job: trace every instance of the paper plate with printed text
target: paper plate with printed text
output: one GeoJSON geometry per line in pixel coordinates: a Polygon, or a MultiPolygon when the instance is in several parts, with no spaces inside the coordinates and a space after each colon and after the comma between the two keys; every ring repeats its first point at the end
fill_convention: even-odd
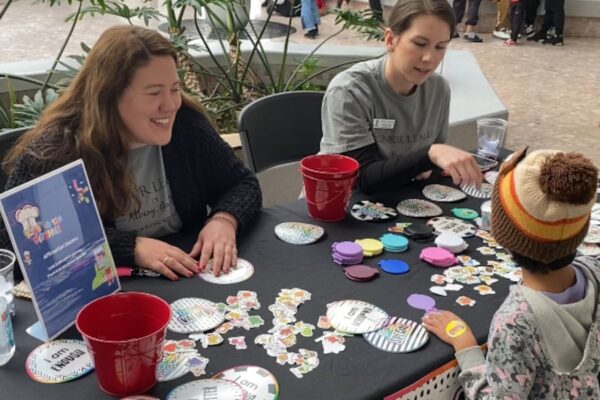
{"type": "Polygon", "coordinates": [[[356,334],[362,334],[380,329],[386,322],[388,315],[385,311],[376,306],[364,301],[356,300],[343,300],[331,303],[327,305],[327,311],[326,315],[332,327],[341,332],[356,334]]]}
{"type": "Polygon", "coordinates": [[[379,330],[368,333],[362,336],[369,344],[381,350],[394,353],[405,353],[414,351],[425,345],[429,339],[429,335],[425,328],[420,324],[414,321],[398,317],[390,317],[387,324],[379,330]]]}
{"type": "Polygon", "coordinates": [[[264,400],[277,400],[279,392],[279,386],[275,377],[267,370],[257,366],[247,365],[232,368],[225,370],[214,375],[211,379],[220,379],[238,383],[242,388],[247,399],[264,400]]]}
{"type": "Polygon", "coordinates": [[[94,367],[86,346],[83,341],[66,339],[67,340],[56,340],[45,343],[39,346],[30,353],[26,360],[26,370],[28,375],[33,379],[42,383],[61,383],[70,381],[78,378],[90,372],[94,367]]]}
{"type": "Polygon", "coordinates": [[[199,298],[182,298],[170,304],[172,315],[168,327],[172,332],[182,333],[203,332],[214,328],[221,324],[225,319],[224,313],[219,312],[216,304],[208,300],[199,298]]]}

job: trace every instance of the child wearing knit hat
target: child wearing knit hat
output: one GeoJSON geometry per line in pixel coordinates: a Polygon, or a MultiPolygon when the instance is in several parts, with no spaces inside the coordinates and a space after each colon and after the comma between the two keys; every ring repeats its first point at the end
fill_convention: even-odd
{"type": "Polygon", "coordinates": [[[600,369],[600,261],[587,257],[576,257],[576,250],[588,231],[591,210],[596,200],[598,169],[580,154],[545,150],[536,151],[526,156],[526,149],[516,153],[501,166],[499,176],[494,186],[492,201],[492,233],[497,242],[511,252],[515,261],[522,267],[523,277],[521,284],[512,286],[508,296],[495,314],[489,331],[487,359],[483,354],[467,324],[454,314],[447,311],[433,311],[423,317],[423,325],[442,340],[454,347],[461,372],[459,377],[468,399],[600,399],[598,376],[600,369]]]}

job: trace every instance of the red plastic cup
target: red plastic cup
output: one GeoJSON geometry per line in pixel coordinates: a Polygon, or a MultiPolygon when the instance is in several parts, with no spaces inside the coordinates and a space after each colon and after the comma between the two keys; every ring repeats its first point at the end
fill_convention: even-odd
{"type": "Polygon", "coordinates": [[[300,163],[301,172],[305,175],[320,179],[331,180],[346,179],[354,176],[357,172],[359,168],[359,163],[355,160],[353,158],[337,154],[324,154],[320,155],[314,155],[303,158],[300,163]]]}
{"type": "Polygon", "coordinates": [[[83,337],[94,363],[99,386],[102,390],[111,395],[120,397],[144,393],[157,383],[157,366],[162,356],[162,349],[165,332],[171,316],[170,305],[157,296],[138,292],[129,292],[104,296],[88,304],[80,310],[76,318],[76,326],[83,337]]]}

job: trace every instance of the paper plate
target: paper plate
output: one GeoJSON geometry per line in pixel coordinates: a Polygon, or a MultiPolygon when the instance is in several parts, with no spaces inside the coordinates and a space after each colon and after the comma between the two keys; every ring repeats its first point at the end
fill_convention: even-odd
{"type": "Polygon", "coordinates": [[[168,400],[210,399],[244,400],[247,398],[241,386],[235,382],[221,379],[201,379],[186,383],[177,387],[170,392],[167,397],[168,400]]]}
{"type": "Polygon", "coordinates": [[[397,213],[395,209],[385,206],[381,203],[366,201],[368,200],[364,200],[356,203],[352,206],[351,211],[351,215],[355,218],[361,221],[383,221],[392,219],[397,217],[397,213]]]}
{"type": "Polygon", "coordinates": [[[358,300],[343,300],[328,304],[326,315],[332,327],[337,330],[342,332],[354,334],[361,334],[377,330],[383,327],[388,317],[387,313],[378,307],[366,302],[358,300]]]}
{"type": "Polygon", "coordinates": [[[600,243],[600,226],[596,225],[590,225],[587,233],[583,240],[585,243],[596,244],[600,243]]]}
{"type": "Polygon", "coordinates": [[[455,188],[449,186],[437,184],[432,184],[424,187],[422,192],[425,197],[430,200],[440,202],[453,202],[461,200],[467,197],[467,195],[461,191],[455,188]]]}
{"type": "Polygon", "coordinates": [[[493,185],[495,182],[499,174],[499,172],[497,171],[489,171],[484,174],[484,176],[485,180],[489,183],[493,185]]]}
{"type": "Polygon", "coordinates": [[[172,332],[182,333],[203,332],[214,328],[221,324],[225,319],[224,314],[218,311],[216,304],[208,300],[199,298],[182,298],[170,304],[172,315],[168,327],[172,332]]]}
{"type": "Polygon", "coordinates": [[[471,197],[486,199],[490,198],[493,190],[493,184],[483,182],[481,185],[480,189],[478,189],[474,186],[467,186],[465,185],[461,186],[461,190],[471,197]]]}
{"type": "Polygon", "coordinates": [[[33,379],[39,382],[53,384],[67,382],[78,378],[90,372],[94,367],[86,346],[83,341],[66,339],[64,340],[56,340],[45,343],[34,349],[29,355],[26,360],[26,373],[33,379]]]}
{"type": "Polygon", "coordinates": [[[434,231],[437,235],[441,235],[443,233],[452,233],[458,235],[462,237],[469,237],[474,236],[477,231],[477,227],[470,223],[457,218],[451,217],[442,216],[430,219],[427,223],[434,231]]]}
{"type": "Polygon", "coordinates": [[[432,217],[437,216],[442,214],[442,209],[435,204],[425,200],[419,199],[408,199],[402,201],[398,203],[397,208],[398,212],[406,216],[413,217],[432,217]]]}
{"type": "Polygon", "coordinates": [[[220,379],[235,382],[239,382],[247,399],[264,400],[274,400],[278,398],[279,388],[277,381],[271,373],[265,369],[257,366],[238,366],[221,372],[214,375],[211,379],[220,379]]]}
{"type": "Polygon", "coordinates": [[[197,274],[200,278],[208,282],[216,284],[232,284],[244,281],[250,278],[254,272],[254,268],[252,264],[246,260],[238,258],[236,267],[229,269],[228,273],[221,273],[218,277],[213,274],[212,269],[212,259],[208,262],[204,272],[197,274]]]}
{"type": "Polygon", "coordinates": [[[429,338],[429,334],[422,325],[414,321],[398,317],[391,317],[388,324],[379,330],[365,334],[363,337],[367,342],[376,348],[385,351],[395,353],[404,353],[411,352],[420,348],[426,344],[429,338]]]}
{"type": "Polygon", "coordinates": [[[324,228],[316,225],[298,222],[284,222],[275,226],[274,231],[276,236],[281,240],[287,243],[297,245],[303,245],[315,243],[323,237],[325,233],[324,228]]]}

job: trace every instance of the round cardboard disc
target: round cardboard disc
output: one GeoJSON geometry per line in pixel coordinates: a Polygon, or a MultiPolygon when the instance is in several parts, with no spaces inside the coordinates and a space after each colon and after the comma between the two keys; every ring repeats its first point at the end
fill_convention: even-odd
{"type": "Polygon", "coordinates": [[[479,198],[484,199],[489,199],[491,196],[493,188],[492,184],[484,182],[481,185],[480,189],[478,189],[474,186],[467,186],[465,185],[461,186],[461,190],[471,197],[479,198]]]}
{"type": "Polygon", "coordinates": [[[53,384],[67,382],[78,378],[90,372],[93,368],[92,360],[84,342],[79,340],[74,340],[66,339],[64,340],[56,340],[45,343],[39,346],[32,351],[27,358],[25,365],[27,374],[33,379],[39,382],[53,384]]]}
{"type": "Polygon", "coordinates": [[[284,222],[275,226],[274,231],[276,236],[281,240],[287,243],[297,245],[303,245],[315,243],[325,235],[325,229],[316,225],[298,222],[284,222]]]}
{"type": "Polygon", "coordinates": [[[171,307],[172,315],[168,327],[172,332],[182,333],[203,332],[214,328],[220,325],[225,319],[224,314],[218,311],[216,304],[208,300],[199,298],[183,298],[171,303],[171,307]]]}
{"type": "Polygon", "coordinates": [[[208,282],[216,284],[232,284],[244,281],[250,278],[254,272],[254,268],[252,264],[246,260],[238,258],[236,268],[230,268],[226,274],[221,271],[219,276],[214,276],[212,269],[212,259],[208,262],[204,271],[204,272],[197,274],[200,278],[208,282]]]}
{"type": "Polygon", "coordinates": [[[220,379],[201,379],[186,383],[177,387],[170,392],[167,397],[168,400],[212,399],[245,400],[246,398],[244,391],[238,383],[232,381],[220,379]],[[210,396],[206,395],[210,392],[210,396]]]}
{"type": "Polygon", "coordinates": [[[397,208],[398,212],[406,216],[413,217],[434,217],[442,214],[443,213],[441,208],[435,204],[425,200],[419,199],[408,199],[402,201],[398,203],[397,208]]]}
{"type": "Polygon", "coordinates": [[[454,216],[461,219],[466,220],[473,220],[478,217],[479,217],[478,213],[474,210],[467,208],[453,208],[451,211],[454,216]]]}
{"type": "Polygon", "coordinates": [[[453,202],[461,200],[466,198],[468,196],[466,194],[459,190],[449,186],[437,184],[432,184],[424,187],[422,192],[424,196],[428,199],[432,201],[443,202],[453,202]]]}
{"type": "Polygon", "coordinates": [[[429,338],[429,334],[423,326],[414,321],[398,317],[391,317],[388,324],[379,330],[365,334],[363,337],[367,342],[376,348],[387,352],[398,353],[405,353],[414,351],[420,348],[426,344],[429,338]]]}
{"type": "Polygon", "coordinates": [[[235,382],[239,382],[247,399],[264,400],[275,400],[278,398],[279,390],[278,382],[270,372],[263,368],[256,366],[239,366],[225,370],[214,375],[212,379],[220,379],[235,382]]]}
{"type": "Polygon", "coordinates": [[[383,271],[388,272],[386,273],[397,275],[407,273],[410,269],[409,265],[405,261],[393,259],[386,260],[380,260],[379,265],[383,271]]]}
{"type": "Polygon", "coordinates": [[[384,221],[392,219],[397,217],[397,213],[395,209],[385,206],[381,203],[373,202],[367,200],[363,200],[356,203],[352,206],[351,211],[351,215],[355,218],[361,221],[384,221]]]}
{"type": "Polygon", "coordinates": [[[474,236],[477,231],[477,229],[474,225],[470,223],[457,218],[451,217],[442,216],[430,219],[427,223],[434,231],[438,235],[448,232],[458,235],[462,237],[469,237],[474,236]]]}
{"type": "Polygon", "coordinates": [[[358,300],[343,300],[328,304],[326,315],[332,327],[338,331],[355,334],[362,334],[380,329],[385,323],[388,317],[387,313],[378,307],[366,302],[358,300]]]}

